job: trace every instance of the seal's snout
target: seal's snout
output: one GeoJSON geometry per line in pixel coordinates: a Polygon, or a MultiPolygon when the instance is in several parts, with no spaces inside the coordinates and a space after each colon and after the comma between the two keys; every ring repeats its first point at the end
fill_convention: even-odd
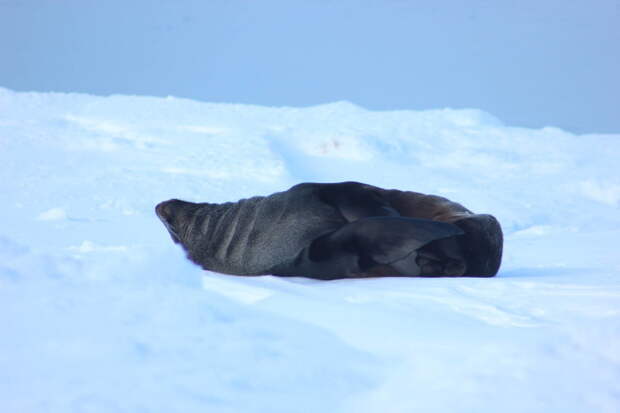
{"type": "Polygon", "coordinates": [[[160,203],[155,207],[155,211],[159,218],[165,223],[172,224],[175,220],[177,216],[181,215],[190,203],[176,199],[172,199],[160,203]]]}
{"type": "Polygon", "coordinates": [[[155,211],[157,215],[162,221],[166,222],[169,220],[170,214],[170,201],[165,201],[156,205],[155,210],[155,211]]]}
{"type": "Polygon", "coordinates": [[[155,208],[155,212],[162,222],[166,227],[172,238],[175,243],[180,243],[180,238],[176,226],[175,219],[177,204],[183,202],[175,199],[171,200],[165,201],[158,204],[155,208]]]}

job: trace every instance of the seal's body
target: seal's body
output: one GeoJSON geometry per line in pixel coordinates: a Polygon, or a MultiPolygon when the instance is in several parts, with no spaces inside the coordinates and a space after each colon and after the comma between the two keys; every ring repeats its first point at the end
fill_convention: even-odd
{"type": "Polygon", "coordinates": [[[502,251],[502,233],[498,221],[493,216],[474,214],[463,206],[441,197],[405,191],[389,190],[355,182],[329,184],[305,183],[265,197],[254,197],[233,203],[215,204],[171,200],[158,204],[155,211],[169,231],[174,241],[181,244],[191,260],[208,270],[237,275],[262,275],[301,276],[323,279],[375,276],[494,276],[499,268],[502,251]]]}

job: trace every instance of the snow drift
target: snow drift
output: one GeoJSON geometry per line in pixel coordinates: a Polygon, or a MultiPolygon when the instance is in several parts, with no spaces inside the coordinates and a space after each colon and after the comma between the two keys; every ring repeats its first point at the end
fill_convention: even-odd
{"type": "Polygon", "coordinates": [[[620,135],[573,135],[552,127],[536,130],[509,127],[480,110],[450,110],[371,112],[344,101],[308,108],[274,108],[133,96],[98,97],[78,94],[16,93],[0,87],[1,220],[0,241],[0,407],[3,412],[289,412],[293,411],[386,412],[523,411],[614,412],[620,404],[620,264],[617,239],[620,235],[620,135]],[[478,213],[493,213],[502,223],[506,236],[504,264],[495,279],[437,279],[391,278],[326,282],[268,277],[245,278],[206,273],[187,261],[152,213],[155,203],[172,197],[195,201],[223,202],[283,190],[301,181],[325,182],[355,180],[385,187],[439,194],[459,202],[478,213]]]}

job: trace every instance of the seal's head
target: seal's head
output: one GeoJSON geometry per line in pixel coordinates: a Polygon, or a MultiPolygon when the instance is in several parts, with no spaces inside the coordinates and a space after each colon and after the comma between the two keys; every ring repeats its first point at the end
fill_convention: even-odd
{"type": "Polygon", "coordinates": [[[186,232],[191,221],[196,204],[176,199],[169,200],[159,203],[155,208],[155,212],[167,229],[171,236],[172,240],[176,243],[182,244],[186,232]]]}

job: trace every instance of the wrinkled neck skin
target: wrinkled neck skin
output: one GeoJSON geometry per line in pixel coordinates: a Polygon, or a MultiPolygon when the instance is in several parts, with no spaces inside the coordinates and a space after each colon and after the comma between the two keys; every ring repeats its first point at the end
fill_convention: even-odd
{"type": "Polygon", "coordinates": [[[218,270],[224,272],[220,267],[216,269],[213,262],[207,264],[211,257],[215,257],[223,247],[226,251],[227,227],[231,217],[227,215],[234,211],[233,206],[240,203],[195,203],[173,199],[163,202],[156,206],[156,213],[167,229],[173,241],[184,249],[189,259],[209,270],[218,270]]]}
{"type": "Polygon", "coordinates": [[[202,210],[209,210],[211,205],[215,206],[215,204],[201,203],[195,203],[173,199],[161,203],[156,206],[156,213],[168,231],[172,239],[175,243],[180,244],[187,250],[186,244],[188,235],[191,231],[196,215],[202,210]]]}

